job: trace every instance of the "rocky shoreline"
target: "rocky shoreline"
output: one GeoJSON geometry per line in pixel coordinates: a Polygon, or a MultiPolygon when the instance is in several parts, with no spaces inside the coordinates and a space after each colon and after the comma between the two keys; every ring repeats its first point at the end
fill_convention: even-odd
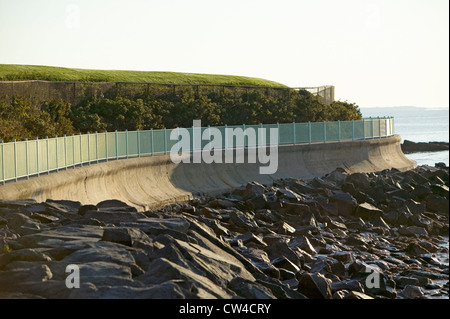
{"type": "Polygon", "coordinates": [[[407,154],[423,152],[433,152],[449,150],[449,143],[447,142],[414,142],[407,140],[403,140],[405,141],[401,144],[401,148],[403,152],[403,153],[407,154]]]}
{"type": "Polygon", "coordinates": [[[389,170],[376,173],[348,174],[340,168],[328,175],[308,181],[289,179],[275,181],[271,187],[253,182],[224,195],[212,198],[199,196],[188,203],[174,204],[153,211],[141,212],[117,200],[104,201],[95,205],[82,205],[78,202],[48,200],[41,204],[32,200],[0,201],[0,298],[204,298],[357,299],[388,298],[395,299],[448,298],[449,288],[448,242],[449,226],[449,168],[424,166],[405,172],[389,170]],[[68,265],[77,265],[80,271],[80,288],[67,288],[68,265]]]}

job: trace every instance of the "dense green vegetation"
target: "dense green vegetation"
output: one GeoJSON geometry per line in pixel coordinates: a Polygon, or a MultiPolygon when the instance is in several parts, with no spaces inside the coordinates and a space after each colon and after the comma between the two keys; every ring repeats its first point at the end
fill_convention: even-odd
{"type": "Polygon", "coordinates": [[[110,70],[97,70],[79,69],[58,67],[27,65],[18,65],[0,64],[0,81],[36,80],[59,81],[103,82],[143,82],[169,84],[209,84],[232,85],[260,86],[273,87],[286,87],[286,86],[276,82],[263,79],[242,76],[222,75],[188,73],[170,72],[136,71],[110,70]]]}
{"type": "Polygon", "coordinates": [[[348,102],[336,101],[329,105],[322,103],[319,98],[306,91],[297,92],[291,89],[275,90],[270,91],[263,89],[244,91],[236,95],[236,91],[228,90],[221,93],[213,92],[200,94],[192,87],[181,94],[167,95],[142,94],[132,98],[119,95],[107,98],[94,97],[77,105],[73,105],[61,99],[56,99],[37,103],[22,97],[0,100],[0,139],[5,141],[28,139],[82,132],[82,133],[107,130],[129,130],[157,128],[191,127],[193,119],[201,119],[204,126],[270,123],[283,123],[316,121],[357,120],[362,118],[357,105],[348,102]]]}

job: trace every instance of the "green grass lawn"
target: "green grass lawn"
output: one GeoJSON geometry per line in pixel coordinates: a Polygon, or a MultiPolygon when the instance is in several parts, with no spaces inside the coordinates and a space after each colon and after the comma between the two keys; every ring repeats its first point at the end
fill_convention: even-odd
{"type": "Polygon", "coordinates": [[[80,69],[57,67],[26,65],[0,64],[0,81],[42,80],[53,81],[71,81],[94,82],[143,82],[167,84],[205,84],[228,85],[258,86],[277,87],[287,87],[284,85],[276,82],[263,79],[242,76],[222,75],[188,73],[168,72],[140,71],[106,70],[98,70],[80,69]]]}

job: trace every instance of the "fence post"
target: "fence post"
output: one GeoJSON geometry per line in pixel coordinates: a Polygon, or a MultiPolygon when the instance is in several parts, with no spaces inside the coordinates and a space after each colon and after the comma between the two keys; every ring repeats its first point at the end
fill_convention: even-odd
{"type": "Polygon", "coordinates": [[[296,145],[296,126],[295,121],[292,123],[293,127],[293,145],[296,145]]]}
{"type": "Polygon", "coordinates": [[[0,141],[1,145],[1,150],[2,150],[1,154],[2,166],[2,183],[4,186],[6,178],[5,176],[5,172],[4,155],[4,145],[3,141],[4,140],[0,141]]]}
{"type": "Polygon", "coordinates": [[[312,132],[311,127],[311,123],[312,122],[308,121],[308,136],[309,144],[313,143],[312,142],[312,138],[311,134],[312,132]]]}
{"type": "Polygon", "coordinates": [[[280,127],[279,122],[277,122],[277,126],[278,138],[278,144],[276,145],[280,145],[280,129],[279,131],[280,127]]]}
{"type": "Polygon", "coordinates": [[[16,139],[13,139],[14,151],[14,177],[16,182],[18,180],[17,175],[17,162],[16,145],[16,139]]]}
{"type": "Polygon", "coordinates": [[[87,149],[88,147],[88,165],[92,164],[89,162],[91,162],[90,153],[90,134],[91,133],[87,132],[87,137],[88,145],[87,149]]]}
{"type": "Polygon", "coordinates": [[[166,134],[167,131],[165,126],[163,131],[164,133],[164,154],[167,154],[167,146],[166,135],[167,133],[166,134]]]}
{"type": "Polygon", "coordinates": [[[67,139],[66,134],[63,135],[64,139],[64,155],[65,163],[64,161],[65,165],[65,170],[67,170],[67,165],[68,167],[67,162],[67,139]]]}
{"type": "Polygon", "coordinates": [[[105,155],[106,161],[107,163],[109,158],[108,145],[108,140],[107,131],[105,130],[105,146],[106,153],[105,155]]]}
{"type": "Polygon", "coordinates": [[[326,130],[326,122],[324,119],[323,124],[323,128],[324,138],[324,142],[325,144],[327,139],[326,130]]]}
{"type": "Polygon", "coordinates": [[[365,121],[364,117],[362,120],[363,126],[363,140],[367,139],[366,138],[365,122],[365,121]]]}
{"type": "Polygon", "coordinates": [[[140,157],[140,132],[138,128],[137,130],[137,149],[138,157],[140,157]]]}
{"type": "Polygon", "coordinates": [[[80,165],[82,168],[83,164],[82,149],[82,139],[81,132],[79,132],[79,136],[80,150],[80,165]]]}
{"type": "Polygon", "coordinates": [[[224,125],[225,130],[224,134],[225,138],[224,145],[225,149],[227,149],[227,143],[228,145],[227,140],[227,124],[224,125]]]}
{"type": "Polygon", "coordinates": [[[353,119],[352,122],[352,142],[355,138],[355,123],[353,119]]]}
{"type": "Polygon", "coordinates": [[[48,136],[45,136],[46,142],[46,149],[47,155],[46,159],[47,163],[47,174],[49,174],[49,141],[48,136]]]}
{"type": "Polygon", "coordinates": [[[262,140],[263,142],[263,125],[261,122],[259,126],[261,130],[258,133],[258,146],[264,146],[266,145],[263,145],[262,140]],[[261,132],[261,136],[260,134],[261,132]]]}
{"type": "Polygon", "coordinates": [[[26,137],[25,140],[24,140],[26,144],[26,174],[28,180],[29,178],[29,155],[28,140],[26,137]]]}
{"type": "Polygon", "coordinates": [[[154,154],[154,148],[153,133],[153,128],[150,129],[151,137],[151,142],[150,140],[151,144],[151,156],[155,155],[154,154]]]}
{"type": "Polygon", "coordinates": [[[55,135],[55,141],[56,151],[55,149],[56,153],[55,157],[56,161],[56,169],[57,173],[59,170],[58,155],[58,144],[57,135],[55,135]]]}
{"type": "Polygon", "coordinates": [[[246,147],[246,134],[245,136],[246,125],[244,124],[242,125],[243,131],[243,148],[245,149],[248,145],[246,147]]]}
{"type": "Polygon", "coordinates": [[[72,153],[73,157],[72,155],[73,159],[73,168],[75,168],[75,143],[74,145],[75,137],[73,133],[72,134],[72,147],[73,155],[72,153]]]}
{"type": "Polygon", "coordinates": [[[379,116],[378,116],[379,130],[379,136],[381,139],[381,121],[379,116]]]}
{"type": "Polygon", "coordinates": [[[126,138],[126,143],[125,141],[126,147],[126,156],[127,160],[129,158],[128,151],[128,131],[126,128],[125,132],[126,138]]]}
{"type": "Polygon", "coordinates": [[[341,123],[339,119],[338,121],[338,140],[340,143],[341,139],[341,123]]]}
{"type": "Polygon", "coordinates": [[[193,153],[195,150],[195,127],[193,124],[192,129],[192,156],[194,155],[193,153]]]}
{"type": "Polygon", "coordinates": [[[209,140],[208,145],[210,146],[209,150],[211,150],[211,136],[210,125],[208,125],[207,128],[208,132],[208,136],[209,140]]]}
{"type": "Polygon", "coordinates": [[[95,131],[95,135],[96,147],[96,163],[99,163],[98,146],[98,133],[99,132],[95,131]]]}
{"type": "Polygon", "coordinates": [[[116,129],[115,131],[115,147],[116,161],[118,158],[118,133],[116,129]]]}

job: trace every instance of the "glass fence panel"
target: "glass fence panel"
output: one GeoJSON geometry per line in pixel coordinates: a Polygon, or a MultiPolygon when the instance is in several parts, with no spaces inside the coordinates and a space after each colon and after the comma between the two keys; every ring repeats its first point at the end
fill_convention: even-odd
{"type": "Polygon", "coordinates": [[[17,166],[16,169],[17,177],[27,176],[27,159],[28,161],[27,155],[26,142],[21,141],[23,142],[16,142],[16,147],[15,145],[16,151],[16,162],[17,166]]]}
{"type": "Polygon", "coordinates": [[[48,148],[48,157],[47,155],[48,161],[48,170],[54,170],[57,168],[56,161],[56,151],[57,153],[56,139],[54,138],[50,139],[48,139],[48,144],[47,142],[48,148]]]}
{"type": "Polygon", "coordinates": [[[353,123],[355,122],[349,121],[342,121],[340,124],[340,139],[343,140],[349,140],[353,138],[353,123]]]}
{"type": "Polygon", "coordinates": [[[14,152],[14,144],[12,143],[7,143],[3,145],[3,147],[4,155],[3,153],[5,164],[4,162],[5,180],[16,178],[15,177],[15,173],[14,152]]]}
{"type": "Polygon", "coordinates": [[[37,173],[37,142],[36,144],[35,140],[31,140],[29,141],[28,142],[28,165],[29,175],[32,175],[37,173]]]}
{"type": "Polygon", "coordinates": [[[325,135],[324,126],[323,122],[312,122],[311,125],[311,141],[314,142],[323,142],[325,139],[325,135]]]}
{"type": "Polygon", "coordinates": [[[326,122],[326,140],[329,141],[337,141],[340,139],[339,126],[340,126],[338,122],[326,122]]]}
{"type": "Polygon", "coordinates": [[[134,156],[138,155],[138,132],[136,131],[129,131],[128,134],[127,138],[128,150],[127,155],[130,156],[134,156]]]}
{"type": "Polygon", "coordinates": [[[163,153],[165,152],[165,147],[164,130],[153,130],[153,152],[154,154],[163,153]]]}
{"type": "Polygon", "coordinates": [[[296,143],[308,143],[309,141],[309,128],[308,123],[296,123],[295,125],[295,129],[296,143]]]}
{"type": "Polygon", "coordinates": [[[280,144],[293,144],[295,136],[294,125],[290,123],[289,124],[285,123],[286,124],[280,124],[279,127],[279,138],[280,144]]]}

